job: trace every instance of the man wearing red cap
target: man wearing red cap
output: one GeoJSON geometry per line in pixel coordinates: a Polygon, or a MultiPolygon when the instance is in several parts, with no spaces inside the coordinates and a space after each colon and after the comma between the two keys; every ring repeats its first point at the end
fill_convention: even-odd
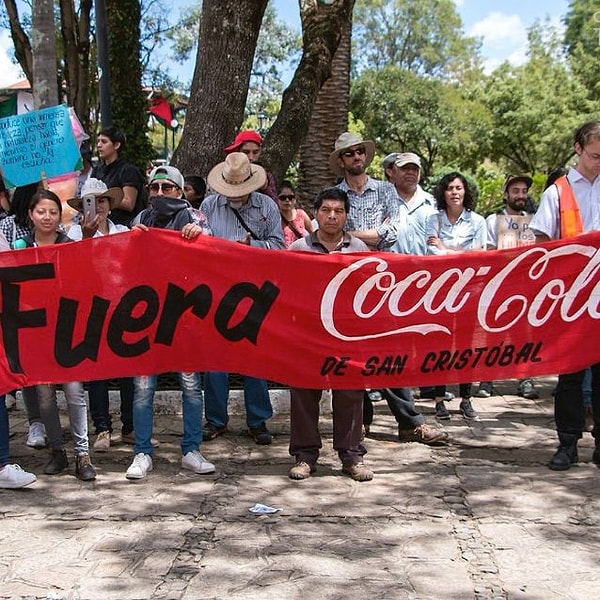
{"type": "MultiPolygon", "coordinates": [[[[251,163],[257,163],[261,153],[263,140],[261,136],[257,131],[251,130],[243,130],[236,135],[233,143],[225,148],[225,152],[229,154],[233,152],[241,152],[247,155],[251,163]]],[[[267,181],[264,187],[258,191],[271,197],[279,207],[279,202],[276,182],[274,176],[267,170],[267,181]]]]}

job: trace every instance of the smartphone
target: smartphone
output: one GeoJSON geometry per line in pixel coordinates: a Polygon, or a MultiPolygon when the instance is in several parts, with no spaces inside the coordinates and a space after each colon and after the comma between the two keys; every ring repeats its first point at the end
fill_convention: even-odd
{"type": "Polygon", "coordinates": [[[96,215],[96,199],[94,195],[85,195],[82,200],[83,212],[85,216],[87,221],[90,221],[94,219],[96,215]]]}

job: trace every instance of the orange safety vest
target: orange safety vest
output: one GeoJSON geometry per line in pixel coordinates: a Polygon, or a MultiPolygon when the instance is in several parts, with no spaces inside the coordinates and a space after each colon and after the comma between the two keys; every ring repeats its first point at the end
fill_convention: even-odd
{"type": "Polygon", "coordinates": [[[559,198],[560,232],[560,238],[566,238],[575,237],[583,232],[583,225],[578,205],[570,184],[566,176],[562,176],[554,182],[558,190],[559,198]]]}

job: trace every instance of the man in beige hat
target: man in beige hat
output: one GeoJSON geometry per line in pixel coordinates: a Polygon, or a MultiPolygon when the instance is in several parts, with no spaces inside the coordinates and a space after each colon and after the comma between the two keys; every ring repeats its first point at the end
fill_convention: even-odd
{"type": "MultiPolygon", "coordinates": [[[[241,152],[232,152],[207,175],[207,183],[212,192],[201,204],[201,211],[207,216],[210,227],[216,237],[265,249],[285,249],[280,212],[274,201],[268,196],[258,191],[266,184],[266,173],[262,167],[250,161],[247,155],[241,152]]],[[[204,374],[206,423],[203,429],[203,440],[209,441],[226,432],[228,421],[229,374],[225,372],[208,372],[204,374]]],[[[244,394],[248,432],[260,446],[271,444],[272,435],[265,424],[272,415],[272,409],[266,380],[244,376],[244,394]]]]}
{"type": "Polygon", "coordinates": [[[406,205],[408,213],[408,225],[405,235],[399,236],[391,250],[399,253],[417,255],[427,255],[426,232],[426,226],[429,216],[437,211],[435,201],[430,193],[424,191],[419,184],[421,169],[421,158],[414,152],[390,153],[383,160],[384,173],[387,181],[393,184],[401,202],[406,205]]]}
{"type": "Polygon", "coordinates": [[[379,250],[388,249],[393,245],[406,222],[406,208],[399,203],[394,187],[389,183],[376,180],[367,175],[366,170],[375,155],[375,146],[371,140],[364,140],[359,136],[351,132],[345,132],[336,139],[334,150],[328,159],[332,171],[344,179],[336,186],[347,192],[350,202],[350,211],[347,222],[347,229],[351,234],[360,239],[370,248],[379,250]]]}

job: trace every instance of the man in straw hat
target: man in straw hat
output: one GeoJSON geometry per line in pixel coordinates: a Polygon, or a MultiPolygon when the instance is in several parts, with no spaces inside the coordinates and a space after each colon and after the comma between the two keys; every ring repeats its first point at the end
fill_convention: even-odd
{"type": "Polygon", "coordinates": [[[351,132],[345,132],[336,139],[334,150],[328,159],[332,171],[344,179],[336,186],[347,192],[350,202],[350,210],[346,228],[351,234],[360,239],[372,249],[389,249],[395,242],[407,219],[406,207],[399,203],[394,187],[389,183],[375,180],[365,173],[375,154],[375,146],[371,140],[364,140],[359,136],[351,132]]]}
{"type": "MultiPolygon", "coordinates": [[[[208,174],[207,181],[209,188],[214,192],[201,203],[201,210],[207,217],[214,235],[227,240],[267,249],[285,249],[279,209],[271,198],[257,191],[264,186],[266,179],[265,169],[251,162],[246,154],[239,152],[232,152],[208,174]]],[[[229,374],[225,372],[208,372],[204,375],[206,423],[203,430],[203,439],[208,442],[227,431],[228,416],[227,405],[229,393],[229,374]]],[[[266,380],[244,376],[244,394],[248,431],[258,445],[269,445],[273,440],[265,422],[273,415],[266,380]]]]}

